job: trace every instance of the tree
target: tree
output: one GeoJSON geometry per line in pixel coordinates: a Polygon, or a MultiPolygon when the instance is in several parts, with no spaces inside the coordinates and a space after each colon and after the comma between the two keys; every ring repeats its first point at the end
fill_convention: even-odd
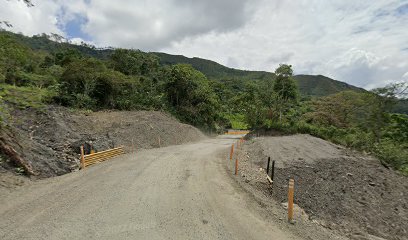
{"type": "Polygon", "coordinates": [[[273,79],[265,79],[265,80],[261,82],[259,87],[258,88],[259,95],[263,105],[267,108],[267,115],[266,117],[271,123],[274,117],[274,112],[276,100],[276,95],[274,91],[274,83],[273,79]]]}
{"type": "Polygon", "coordinates": [[[371,95],[363,92],[347,91],[342,92],[319,98],[310,101],[312,111],[305,113],[303,117],[307,122],[326,127],[330,126],[334,126],[339,128],[362,127],[370,114],[369,104],[371,95]]]}
{"type": "Polygon", "coordinates": [[[217,96],[211,88],[207,79],[202,73],[194,69],[191,65],[179,64],[171,67],[168,71],[168,80],[165,86],[165,89],[168,101],[171,107],[179,118],[184,121],[194,125],[211,129],[216,127],[216,123],[220,118],[219,112],[220,106],[217,96]]]}
{"type": "Polygon", "coordinates": [[[368,121],[368,128],[372,131],[376,138],[376,142],[380,142],[381,136],[381,131],[385,126],[389,120],[389,116],[388,112],[391,110],[398,100],[403,100],[407,99],[408,93],[408,83],[394,83],[382,88],[377,88],[372,90],[371,101],[370,108],[371,106],[371,113],[370,118],[368,121]]]}
{"type": "Polygon", "coordinates": [[[70,48],[65,50],[57,52],[55,55],[55,59],[48,59],[55,62],[54,63],[63,67],[79,59],[83,58],[83,56],[79,50],[70,48]]]}
{"type": "Polygon", "coordinates": [[[0,76],[3,75],[7,83],[11,84],[15,84],[17,72],[30,65],[30,63],[34,57],[32,50],[25,46],[19,43],[13,38],[7,35],[0,35],[0,76]]]}
{"type": "Polygon", "coordinates": [[[260,90],[259,86],[251,82],[246,84],[244,92],[240,96],[240,100],[239,105],[244,108],[246,118],[246,122],[253,128],[259,127],[263,125],[266,118],[266,107],[260,94],[261,90],[260,90]]]}
{"type": "Polygon", "coordinates": [[[60,94],[59,98],[63,105],[67,105],[74,106],[82,108],[89,108],[91,109],[96,106],[96,101],[93,97],[98,82],[101,78],[102,74],[106,72],[107,70],[106,66],[101,62],[95,59],[90,58],[88,59],[83,59],[77,60],[68,65],[65,71],[61,77],[61,81],[60,94]]]}
{"type": "Polygon", "coordinates": [[[158,57],[153,54],[147,53],[142,52],[138,50],[116,49],[110,57],[111,59],[112,66],[115,70],[127,75],[150,75],[158,71],[159,65],[159,61],[158,57]]]}
{"type": "Polygon", "coordinates": [[[273,89],[275,93],[275,108],[279,113],[279,118],[282,122],[282,114],[298,101],[299,92],[298,87],[292,77],[293,73],[292,66],[285,64],[281,64],[275,71],[276,79],[274,84],[273,89]]]}

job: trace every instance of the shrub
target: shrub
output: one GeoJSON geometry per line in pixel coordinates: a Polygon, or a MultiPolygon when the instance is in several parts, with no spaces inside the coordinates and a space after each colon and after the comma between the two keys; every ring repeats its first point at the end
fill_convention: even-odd
{"type": "Polygon", "coordinates": [[[386,139],[381,142],[381,144],[376,144],[374,148],[374,153],[381,159],[383,163],[396,169],[401,171],[405,174],[408,174],[408,145],[406,144],[404,145],[398,144],[389,139],[386,139]]]}

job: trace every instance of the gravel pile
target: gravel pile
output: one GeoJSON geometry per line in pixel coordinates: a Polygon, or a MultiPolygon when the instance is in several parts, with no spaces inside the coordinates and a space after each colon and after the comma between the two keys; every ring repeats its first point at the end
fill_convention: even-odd
{"type": "MultiPolygon", "coordinates": [[[[44,110],[24,109],[14,109],[11,129],[6,132],[2,130],[0,133],[7,143],[27,162],[31,165],[38,178],[42,178],[55,176],[78,170],[79,164],[79,147],[85,144],[85,150],[89,152],[91,145],[97,152],[119,146],[124,146],[127,152],[142,149],[154,148],[197,141],[206,138],[204,134],[197,129],[189,125],[181,123],[176,119],[168,114],[156,111],[111,111],[88,113],[90,112],[76,112],[60,106],[47,106],[44,110]]],[[[3,155],[0,162],[0,173],[20,171],[3,155]]]]}
{"type": "Polygon", "coordinates": [[[252,187],[261,190],[282,204],[287,201],[287,188],[289,178],[295,178],[295,203],[305,211],[310,221],[316,222],[323,226],[337,231],[353,239],[376,239],[380,238],[401,240],[408,239],[408,178],[390,169],[385,168],[377,159],[344,148],[308,135],[295,135],[291,136],[261,137],[246,142],[243,155],[247,157],[247,161],[241,164],[241,174],[252,187]],[[276,161],[275,182],[272,190],[265,182],[265,172],[259,170],[266,167],[267,156],[276,161]]]}

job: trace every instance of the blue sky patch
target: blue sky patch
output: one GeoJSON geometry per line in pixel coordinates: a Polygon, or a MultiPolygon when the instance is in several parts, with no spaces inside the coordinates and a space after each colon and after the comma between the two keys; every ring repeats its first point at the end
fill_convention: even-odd
{"type": "Polygon", "coordinates": [[[408,14],[408,3],[406,4],[404,4],[397,8],[396,11],[397,15],[403,15],[408,14]]]}
{"type": "Polygon", "coordinates": [[[62,30],[66,35],[66,38],[69,39],[76,38],[80,38],[86,41],[92,41],[92,37],[82,31],[81,26],[82,26],[88,22],[88,20],[85,16],[78,13],[69,12],[69,11],[65,6],[61,6],[57,14],[58,23],[57,24],[58,28],[62,30]]]}
{"type": "Polygon", "coordinates": [[[65,24],[64,29],[69,39],[70,38],[80,38],[87,41],[91,41],[92,40],[90,36],[85,33],[81,30],[81,26],[85,24],[87,21],[86,17],[80,15],[76,15],[74,19],[66,23],[65,24]]]}

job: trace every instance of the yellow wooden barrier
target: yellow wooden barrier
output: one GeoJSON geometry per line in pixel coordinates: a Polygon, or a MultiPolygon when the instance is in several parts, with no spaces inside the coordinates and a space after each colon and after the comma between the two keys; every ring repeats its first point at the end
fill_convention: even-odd
{"type": "Polygon", "coordinates": [[[227,132],[224,134],[229,135],[238,135],[247,134],[251,131],[235,131],[233,132],[227,132]]]}
{"type": "Polygon", "coordinates": [[[107,150],[95,153],[92,153],[88,155],[84,155],[83,148],[81,145],[81,169],[91,165],[105,161],[111,158],[115,157],[124,153],[123,147],[120,147],[107,150]]]}

